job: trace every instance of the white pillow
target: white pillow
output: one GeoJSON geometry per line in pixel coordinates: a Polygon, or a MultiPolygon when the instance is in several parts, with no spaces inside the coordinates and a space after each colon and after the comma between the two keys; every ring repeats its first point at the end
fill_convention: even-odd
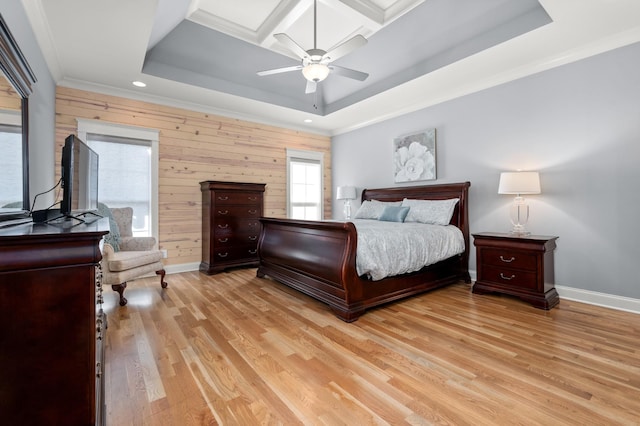
{"type": "Polygon", "coordinates": [[[405,198],[402,202],[402,206],[407,206],[411,208],[404,222],[417,222],[429,224],[443,225],[447,225],[450,223],[455,207],[459,200],[459,198],[443,200],[423,200],[407,199],[405,198]]]}
{"type": "Polygon", "coordinates": [[[354,219],[378,219],[386,206],[400,206],[402,202],[383,202],[376,200],[365,200],[361,205],[355,214],[354,219]]]}

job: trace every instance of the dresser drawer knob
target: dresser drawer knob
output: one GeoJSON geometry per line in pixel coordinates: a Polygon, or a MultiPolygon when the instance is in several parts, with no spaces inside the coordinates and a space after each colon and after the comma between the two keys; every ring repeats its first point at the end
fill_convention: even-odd
{"type": "Polygon", "coordinates": [[[254,250],[248,250],[249,254],[251,254],[252,255],[257,253],[257,249],[252,249],[254,250]]]}
{"type": "Polygon", "coordinates": [[[509,277],[506,276],[502,273],[500,273],[500,278],[504,279],[505,280],[511,280],[516,277],[513,274],[509,277]]]}
{"type": "Polygon", "coordinates": [[[218,196],[218,200],[225,201],[229,199],[229,197],[227,196],[218,196]]]}
{"type": "Polygon", "coordinates": [[[227,238],[220,238],[217,240],[221,243],[225,243],[228,242],[229,239],[227,238]]]}
{"type": "Polygon", "coordinates": [[[256,236],[250,236],[248,237],[250,241],[256,241],[258,237],[256,236]]]}
{"type": "Polygon", "coordinates": [[[226,253],[218,253],[218,256],[222,258],[224,258],[228,256],[228,252],[224,252],[226,253]]]}
{"type": "Polygon", "coordinates": [[[226,215],[230,212],[228,210],[224,210],[224,211],[219,210],[218,213],[218,214],[222,215],[226,215]]]}
{"type": "Polygon", "coordinates": [[[222,229],[225,229],[229,227],[229,225],[227,224],[218,224],[217,226],[222,229]]]}
{"type": "Polygon", "coordinates": [[[256,201],[258,198],[254,196],[248,196],[248,200],[252,201],[256,201]]]}
{"type": "Polygon", "coordinates": [[[254,209],[255,210],[249,210],[248,213],[252,215],[255,215],[258,211],[254,209]]]}

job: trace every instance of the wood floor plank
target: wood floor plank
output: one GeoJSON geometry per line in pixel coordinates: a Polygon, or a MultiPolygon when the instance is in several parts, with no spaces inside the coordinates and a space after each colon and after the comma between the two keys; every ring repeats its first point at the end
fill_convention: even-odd
{"type": "Polygon", "coordinates": [[[192,271],[168,276],[169,287],[162,290],[154,278],[131,281],[127,289],[128,306],[119,307],[116,293],[105,294],[105,310],[108,316],[106,376],[107,422],[118,425],[247,425],[264,424],[289,425],[387,424],[524,425],[640,425],[640,315],[562,300],[557,308],[545,312],[509,296],[471,294],[468,284],[460,283],[369,311],[353,324],[340,321],[327,306],[270,279],[255,278],[255,269],[240,269],[211,276],[192,271]]]}

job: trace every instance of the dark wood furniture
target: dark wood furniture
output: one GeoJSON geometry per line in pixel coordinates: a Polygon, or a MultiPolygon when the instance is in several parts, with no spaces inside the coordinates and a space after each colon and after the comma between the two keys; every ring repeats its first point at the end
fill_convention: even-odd
{"type": "Polygon", "coordinates": [[[25,225],[0,229],[0,422],[9,425],[29,425],[72,424],[83,425],[104,424],[104,348],[103,344],[106,320],[101,308],[101,286],[96,277],[101,256],[99,245],[102,236],[108,232],[108,222],[104,219],[89,225],[81,225],[69,228],[49,225],[25,225]]]}
{"type": "Polygon", "coordinates": [[[261,218],[262,230],[258,246],[260,262],[257,277],[268,276],[328,304],[339,318],[348,322],[354,321],[369,308],[459,281],[471,282],[468,270],[469,244],[468,215],[468,194],[469,182],[450,184],[363,190],[362,200],[399,201],[405,198],[437,200],[459,198],[451,222],[463,232],[466,252],[424,268],[417,272],[375,281],[356,275],[356,255],[357,237],[355,225],[350,222],[324,222],[267,218],[261,218]]]}
{"type": "Polygon", "coordinates": [[[202,260],[199,270],[207,274],[215,274],[232,267],[247,266],[257,266],[258,262],[257,249],[257,244],[260,232],[260,224],[259,219],[263,213],[263,197],[266,184],[254,183],[241,183],[214,181],[205,181],[200,183],[202,194],[202,260]]]}
{"type": "Polygon", "coordinates": [[[494,233],[480,233],[473,235],[476,248],[477,270],[477,280],[473,286],[472,292],[479,294],[495,292],[512,295],[530,303],[537,308],[550,309],[559,303],[559,296],[554,285],[554,261],[553,252],[556,246],[556,236],[516,236],[512,234],[494,233]]]}

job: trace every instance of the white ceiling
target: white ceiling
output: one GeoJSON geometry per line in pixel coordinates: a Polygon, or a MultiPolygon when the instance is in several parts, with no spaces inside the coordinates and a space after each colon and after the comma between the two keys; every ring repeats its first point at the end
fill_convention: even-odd
{"type": "MultiPolygon", "coordinates": [[[[204,29],[217,35],[218,42],[240,46],[283,66],[296,65],[272,38],[273,33],[284,32],[307,49],[312,47],[313,0],[109,0],[23,0],[23,4],[50,69],[57,84],[181,107],[331,135],[341,133],[628,44],[640,41],[640,0],[538,0],[552,22],[453,59],[390,86],[381,79],[376,82],[374,69],[359,69],[371,73],[371,87],[364,90],[340,81],[339,75],[327,78],[326,97],[330,97],[331,84],[352,92],[348,101],[323,114],[296,107],[282,106],[286,101],[269,101],[274,93],[263,93],[238,82],[221,84],[219,76],[209,77],[208,85],[186,76],[170,79],[162,75],[161,68],[176,64],[151,63],[163,50],[163,43],[170,45],[185,28],[204,29]],[[131,84],[135,79],[147,82],[147,88],[137,90],[131,84]],[[154,72],[142,71],[146,62],[154,72]],[[228,35],[240,40],[229,43],[228,35]]],[[[359,33],[368,38],[369,44],[344,58],[346,66],[366,64],[365,57],[392,58],[399,45],[373,52],[372,46],[384,46],[381,40],[392,35],[421,10],[446,10],[450,16],[434,16],[414,31],[417,37],[449,19],[458,26],[450,29],[449,35],[463,33],[469,28],[482,28],[481,22],[489,22],[505,10],[512,0],[318,0],[318,41],[326,49],[359,33]],[[490,14],[479,9],[472,23],[464,20],[470,6],[484,3],[505,4],[490,14]]],[[[255,73],[254,57],[215,57],[223,48],[203,56],[203,60],[220,61],[221,67],[230,64],[240,70],[245,66],[253,67],[247,75],[255,73]]],[[[261,77],[266,92],[281,83],[261,77]]],[[[292,86],[297,88],[299,76],[289,76],[292,86]]],[[[283,99],[297,90],[279,94],[283,99]]],[[[194,73],[186,63],[186,74],[194,73]]],[[[474,41],[481,35],[469,33],[474,41]]]]}

